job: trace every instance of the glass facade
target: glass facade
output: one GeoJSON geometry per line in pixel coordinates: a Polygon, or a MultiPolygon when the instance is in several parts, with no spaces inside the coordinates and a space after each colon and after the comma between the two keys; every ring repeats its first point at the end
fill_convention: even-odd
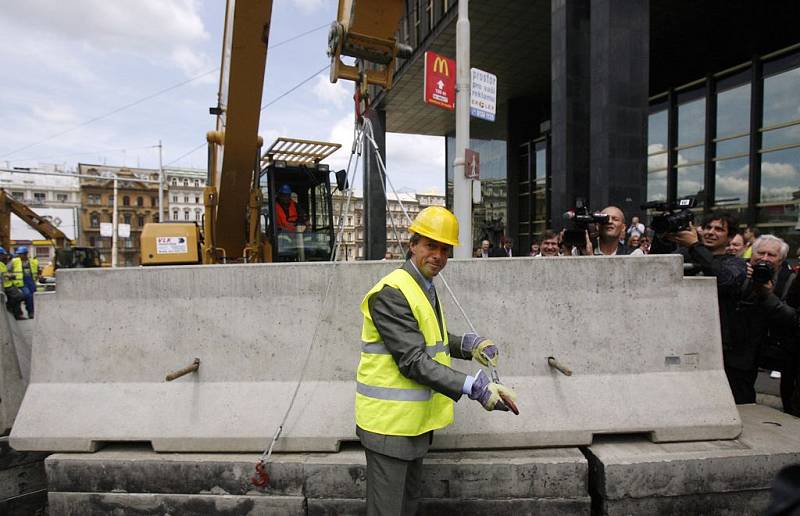
{"type": "Polygon", "coordinates": [[[550,199],[548,183],[550,178],[550,172],[548,166],[548,142],[544,137],[524,144],[520,147],[518,169],[519,178],[517,199],[518,209],[518,220],[517,233],[519,241],[518,248],[520,253],[527,254],[533,240],[540,241],[541,234],[550,226],[550,220],[548,207],[550,199]]]}
{"type": "Polygon", "coordinates": [[[756,224],[762,232],[778,235],[790,244],[792,258],[800,243],[800,53],[795,50],[745,64],[733,70],[653,98],[651,104],[648,127],[647,201],[694,196],[703,210],[724,208],[739,214],[742,224],[756,224]]]}
{"type": "MultiPolygon", "coordinates": [[[[507,165],[507,145],[505,140],[485,140],[471,139],[469,147],[480,154],[480,174],[481,202],[473,205],[473,249],[477,248],[481,240],[487,239],[498,245],[503,235],[507,234],[508,214],[507,200],[508,190],[507,165]]],[[[447,182],[446,197],[447,207],[452,209],[453,203],[453,169],[455,138],[451,134],[447,137],[446,148],[446,174],[447,182]]]]}

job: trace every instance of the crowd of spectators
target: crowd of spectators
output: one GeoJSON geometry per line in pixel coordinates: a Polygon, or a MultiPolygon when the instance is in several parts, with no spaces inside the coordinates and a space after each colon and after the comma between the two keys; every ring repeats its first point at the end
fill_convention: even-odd
{"type": "Polygon", "coordinates": [[[511,240],[504,237],[501,247],[495,248],[485,239],[474,255],[481,258],[525,256],[538,257],[613,255],[681,254],[684,258],[686,274],[716,277],[724,368],[736,404],[756,403],[755,384],[759,370],[771,371],[774,378],[780,378],[781,400],[785,411],[800,417],[800,305],[800,266],[791,267],[788,262],[789,245],[779,237],[761,233],[751,225],[740,231],[738,220],[731,214],[724,212],[711,212],[698,224],[691,223],[681,231],[658,235],[634,216],[628,225],[621,209],[611,205],[600,212],[609,216],[606,223],[589,225],[584,245],[569,246],[563,232],[545,231],[524,254],[515,254],[511,240]]]}

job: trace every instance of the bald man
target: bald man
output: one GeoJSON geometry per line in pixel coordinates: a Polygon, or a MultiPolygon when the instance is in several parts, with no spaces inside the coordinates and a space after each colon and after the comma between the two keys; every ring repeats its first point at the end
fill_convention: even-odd
{"type": "Polygon", "coordinates": [[[620,241],[626,233],[625,215],[621,209],[615,206],[609,206],[602,210],[601,213],[610,215],[607,222],[599,225],[599,236],[596,241],[592,241],[589,236],[589,232],[586,233],[586,246],[580,250],[580,255],[604,255],[608,256],[634,254],[643,254],[639,249],[637,253],[631,253],[629,249],[620,241]]]}

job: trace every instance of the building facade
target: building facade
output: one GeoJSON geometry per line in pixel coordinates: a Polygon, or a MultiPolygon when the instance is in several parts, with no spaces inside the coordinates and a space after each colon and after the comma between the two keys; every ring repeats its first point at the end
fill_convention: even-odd
{"type": "MultiPolygon", "coordinates": [[[[80,178],[81,207],[80,212],[81,237],[78,245],[98,248],[104,265],[111,265],[112,245],[112,237],[100,235],[101,223],[111,223],[113,215],[114,193],[114,176],[118,177],[117,196],[118,224],[125,224],[130,226],[130,236],[117,240],[117,266],[135,266],[140,264],[140,236],[145,223],[158,222],[158,184],[142,182],[142,180],[158,181],[159,175],[158,170],[103,165],[79,164],[78,171],[80,175],[96,176],[97,178],[80,178]]],[[[165,194],[164,205],[168,210],[167,196],[165,194]]]]}
{"type": "Polygon", "coordinates": [[[201,226],[204,212],[203,190],[205,186],[207,174],[205,170],[182,168],[164,168],[165,184],[169,192],[169,221],[192,221],[201,226]]]}
{"type": "MultiPolygon", "coordinates": [[[[79,214],[81,200],[78,179],[70,176],[71,172],[60,166],[43,164],[35,170],[27,169],[15,169],[0,171],[0,186],[15,199],[25,204],[41,216],[46,218],[66,235],[69,240],[77,241],[80,235],[79,214]]],[[[33,248],[33,252],[43,266],[54,258],[54,248],[45,238],[16,216],[12,214],[11,229],[11,238],[14,246],[25,245],[33,248]]]]}
{"type": "MultiPolygon", "coordinates": [[[[628,217],[648,215],[640,205],[653,200],[673,201],[690,195],[696,198],[700,213],[723,207],[737,212],[743,224],[753,224],[790,242],[793,254],[800,243],[800,187],[800,40],[794,23],[800,15],[800,2],[651,0],[638,2],[603,0],[540,0],[470,3],[471,47],[470,66],[496,74],[498,85],[496,122],[472,118],[469,147],[481,153],[481,201],[473,212],[473,246],[484,236],[498,244],[501,236],[513,237],[519,254],[546,229],[560,229],[565,223],[560,215],[584,198],[592,210],[613,204],[622,208],[628,217]]],[[[457,3],[443,0],[408,1],[397,39],[415,49],[411,56],[397,64],[392,91],[376,92],[373,127],[385,131],[444,136],[447,153],[445,176],[450,191],[455,130],[453,113],[423,103],[419,96],[426,50],[455,58],[457,3]]],[[[365,184],[379,175],[376,166],[367,166],[365,184]]]]}
{"type": "MultiPolygon", "coordinates": [[[[410,224],[403,213],[403,208],[412,220],[423,209],[429,206],[445,206],[445,198],[444,194],[433,193],[401,193],[397,195],[391,194],[388,200],[389,208],[386,215],[385,228],[387,237],[386,244],[386,251],[391,255],[392,259],[402,259],[409,243],[410,235],[408,228],[410,224]]],[[[363,195],[360,191],[353,194],[350,200],[348,208],[345,212],[346,200],[346,195],[337,190],[333,195],[334,228],[338,232],[341,227],[341,241],[339,255],[339,260],[352,261],[365,259],[365,223],[363,195]]]]}

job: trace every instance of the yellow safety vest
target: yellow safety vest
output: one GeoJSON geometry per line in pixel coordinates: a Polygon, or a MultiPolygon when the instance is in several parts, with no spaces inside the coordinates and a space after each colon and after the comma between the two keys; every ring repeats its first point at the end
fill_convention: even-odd
{"type": "Polygon", "coordinates": [[[11,287],[13,283],[10,277],[7,277],[8,268],[5,263],[0,262],[0,275],[2,275],[2,283],[4,289],[11,287]]]}
{"type": "Polygon", "coordinates": [[[400,371],[392,356],[383,344],[382,339],[371,318],[368,305],[369,299],[387,285],[400,290],[406,298],[417,321],[426,343],[426,352],[435,361],[449,367],[451,363],[443,312],[438,313],[443,324],[440,330],[435,312],[419,285],[409,273],[402,269],[397,269],[380,280],[366,295],[360,306],[363,316],[361,356],[357,372],[357,383],[355,407],[356,424],[364,430],[385,435],[414,436],[445,427],[454,422],[454,402],[448,397],[404,376],[400,371]]]}
{"type": "MultiPolygon", "coordinates": [[[[20,257],[16,257],[11,260],[12,272],[15,275],[12,284],[17,287],[24,287],[24,274],[22,261],[20,257]]],[[[34,258],[29,258],[29,264],[33,281],[36,282],[38,277],[38,259],[34,258]]]]}

